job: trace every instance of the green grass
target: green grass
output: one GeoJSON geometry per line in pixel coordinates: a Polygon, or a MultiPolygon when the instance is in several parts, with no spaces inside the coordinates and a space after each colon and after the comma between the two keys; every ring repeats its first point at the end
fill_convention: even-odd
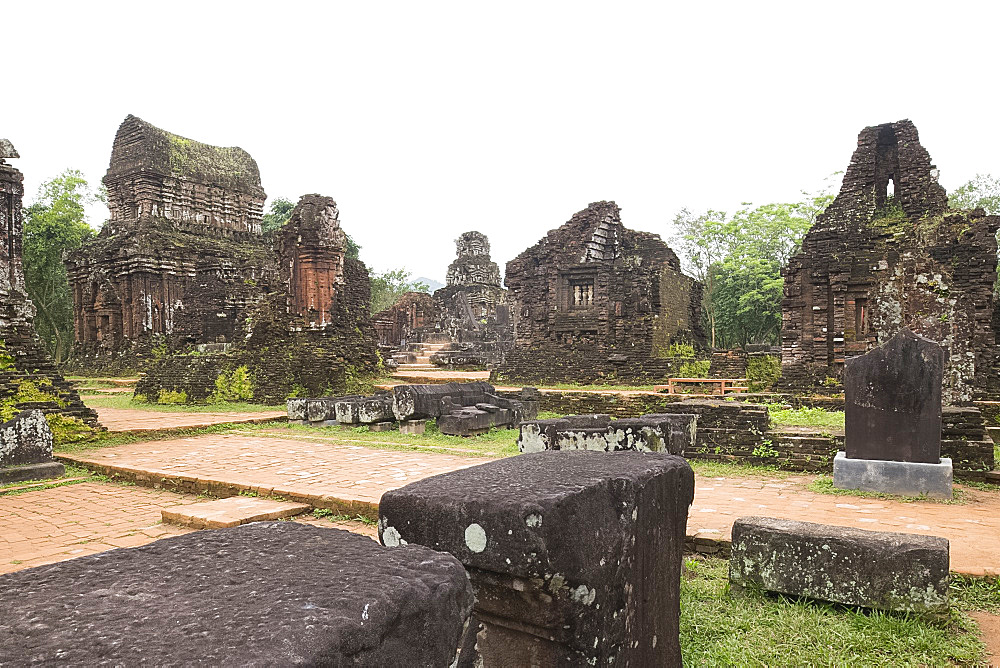
{"type": "Polygon", "coordinates": [[[781,405],[768,405],[772,429],[791,426],[804,426],[840,430],[844,430],[844,411],[828,411],[821,408],[806,407],[802,408],[791,408],[781,405]]]}
{"type": "MultiPolygon", "coordinates": [[[[953,489],[953,499],[943,499],[931,498],[923,495],[919,496],[906,496],[858,490],[840,489],[833,486],[833,478],[828,475],[818,475],[816,479],[806,486],[806,489],[816,493],[877,499],[890,500],[906,503],[917,502],[935,503],[949,505],[961,505],[968,502],[967,494],[961,486],[967,484],[961,480],[953,489]]],[[[992,491],[996,488],[977,485],[973,482],[970,487],[992,491]]]]}
{"type": "Polygon", "coordinates": [[[980,610],[1000,615],[1000,577],[973,577],[953,573],[950,590],[952,605],[962,610],[980,610]]]}
{"type": "MultiPolygon", "coordinates": [[[[849,607],[778,596],[748,593],[744,598],[733,599],[728,596],[728,562],[720,559],[687,560],[681,587],[680,640],[686,666],[926,666],[981,665],[985,649],[978,636],[978,626],[959,609],[942,616],[924,616],[867,611],[849,607]]],[[[980,593],[969,593],[964,600],[976,601],[980,593]]]]}
{"type": "Polygon", "coordinates": [[[771,466],[760,466],[747,464],[712,461],[690,458],[688,462],[696,475],[708,478],[727,477],[763,476],[773,478],[785,478],[795,475],[804,475],[800,472],[782,470],[771,466]]]}
{"type": "Polygon", "coordinates": [[[231,402],[216,404],[163,404],[136,402],[129,395],[121,396],[108,395],[88,398],[85,403],[90,407],[99,408],[112,408],[166,412],[200,413],[205,412],[251,412],[285,410],[285,405],[266,405],[238,402],[231,402]]]}
{"type": "Polygon", "coordinates": [[[377,526],[378,521],[360,514],[353,516],[343,514],[337,514],[332,509],[322,508],[314,508],[311,514],[317,518],[326,518],[332,522],[358,522],[370,526],[377,526]]]}
{"type": "Polygon", "coordinates": [[[41,490],[78,484],[85,482],[92,482],[99,481],[108,482],[111,478],[93,472],[86,468],[70,464],[66,464],[64,468],[64,474],[57,478],[16,482],[0,485],[0,496],[13,496],[41,490]],[[28,485],[33,486],[26,489],[16,489],[28,485]],[[76,481],[72,478],[81,478],[76,481]]]}

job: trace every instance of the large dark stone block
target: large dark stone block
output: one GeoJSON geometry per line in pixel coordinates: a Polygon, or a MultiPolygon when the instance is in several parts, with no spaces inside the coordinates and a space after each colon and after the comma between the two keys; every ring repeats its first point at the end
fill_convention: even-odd
{"type": "Polygon", "coordinates": [[[389,550],[364,537],[334,529],[322,529],[289,522],[266,522],[169,538],[138,548],[114,550],[0,577],[0,665],[212,665],[447,666],[453,663],[473,602],[467,575],[454,557],[416,546],[389,550]]]}
{"type": "Polygon", "coordinates": [[[674,666],[681,662],[678,634],[680,569],[688,507],[694,495],[694,476],[685,459],[663,453],[552,451],[517,456],[429,478],[386,493],[380,501],[380,537],[385,545],[419,544],[453,554],[466,565],[477,595],[476,618],[483,623],[478,646],[484,666],[577,665],[674,666]]]}
{"type": "Polygon", "coordinates": [[[735,593],[749,587],[791,595],[871,608],[906,611],[933,611],[947,608],[949,580],[949,542],[944,538],[911,534],[873,531],[764,517],[741,517],[733,525],[730,570],[731,587],[735,593]]]}
{"type": "Polygon", "coordinates": [[[939,463],[941,436],[941,389],[944,364],[944,351],[939,345],[903,328],[882,347],[847,361],[844,373],[845,403],[845,450],[848,458],[931,463],[939,463]]]}

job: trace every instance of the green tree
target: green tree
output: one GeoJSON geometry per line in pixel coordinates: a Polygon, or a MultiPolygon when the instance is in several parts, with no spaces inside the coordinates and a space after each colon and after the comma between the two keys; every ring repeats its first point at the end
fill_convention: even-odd
{"type": "MultiPolygon", "coordinates": [[[[287,223],[296,204],[287,199],[282,197],[276,197],[271,204],[270,211],[262,216],[261,228],[263,233],[273,232],[281,228],[287,223]]],[[[360,247],[349,234],[346,234],[346,250],[345,254],[347,258],[359,259],[360,247]]]]}
{"type": "Polygon", "coordinates": [[[62,256],[66,252],[80,247],[83,241],[95,234],[85,219],[85,205],[104,199],[102,190],[93,193],[80,171],[67,169],[60,175],[42,184],[34,202],[23,211],[23,263],[27,293],[37,309],[35,324],[40,337],[57,363],[62,362],[68,357],[73,339],[73,304],[62,256]]]}
{"type": "Polygon", "coordinates": [[[949,196],[949,205],[955,208],[969,209],[982,208],[988,215],[1000,215],[1000,179],[994,177],[989,174],[977,174],[974,178],[954,190],[949,196]]]}
{"type": "Polygon", "coordinates": [[[393,306],[406,292],[429,292],[429,287],[421,282],[414,282],[410,281],[411,273],[404,269],[396,269],[373,275],[370,280],[371,288],[371,298],[370,307],[371,313],[377,313],[393,306]]]}
{"type": "Polygon", "coordinates": [[[295,206],[294,202],[282,197],[277,197],[272,202],[269,212],[263,215],[261,223],[261,228],[264,233],[275,231],[284,226],[288,221],[295,206]]]}
{"type": "Polygon", "coordinates": [[[757,206],[746,204],[734,214],[712,210],[696,215],[684,208],[674,220],[675,232],[674,242],[684,259],[685,269],[703,283],[703,305],[713,347],[777,342],[780,334],[783,281],[781,270],[798,249],[803,237],[819,215],[833,199],[832,184],[818,194],[803,193],[802,201],[793,203],[774,203],[757,206]]]}

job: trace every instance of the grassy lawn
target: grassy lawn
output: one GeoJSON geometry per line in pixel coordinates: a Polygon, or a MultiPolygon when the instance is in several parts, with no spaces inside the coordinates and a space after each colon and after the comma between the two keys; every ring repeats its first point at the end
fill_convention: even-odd
{"type": "Polygon", "coordinates": [[[924,616],[878,612],[775,595],[751,594],[744,598],[733,599],[728,596],[728,561],[720,559],[688,559],[682,576],[680,637],[685,666],[927,666],[982,665],[984,647],[978,636],[978,627],[963,611],[971,609],[989,609],[1000,603],[1000,582],[971,584],[959,577],[953,585],[953,610],[944,616],[924,616]]]}
{"type": "Polygon", "coordinates": [[[130,395],[121,396],[109,395],[88,398],[84,403],[93,408],[111,408],[165,412],[201,413],[208,412],[216,413],[229,412],[253,412],[283,410],[287,409],[284,404],[274,406],[237,402],[213,404],[165,404],[138,402],[134,401],[130,395]]]}
{"type": "Polygon", "coordinates": [[[768,405],[772,429],[780,429],[781,427],[798,426],[814,427],[824,429],[844,430],[845,413],[841,411],[830,411],[820,408],[790,408],[776,404],[768,405]]]}

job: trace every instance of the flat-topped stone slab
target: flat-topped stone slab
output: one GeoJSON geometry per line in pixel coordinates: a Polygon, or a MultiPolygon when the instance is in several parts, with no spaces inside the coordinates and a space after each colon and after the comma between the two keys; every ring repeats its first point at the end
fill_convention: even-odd
{"type": "Polygon", "coordinates": [[[733,524],[730,569],[731,590],[735,593],[751,588],[863,607],[899,611],[938,611],[948,608],[949,578],[949,541],[941,537],[891,532],[874,531],[766,517],[741,517],[733,524]]]}
{"type": "Polygon", "coordinates": [[[0,577],[0,665],[211,665],[452,666],[474,599],[465,571],[454,557],[417,546],[390,550],[361,535],[287,522],[274,522],[186,534],[137,548],[114,550],[0,577]]]}
{"type": "Polygon", "coordinates": [[[467,567],[477,596],[475,616],[485,627],[479,635],[478,650],[485,666],[558,665],[606,665],[664,666],[681,664],[678,630],[680,570],[687,513],[694,491],[694,473],[682,457],[659,453],[574,451],[533,452],[425,479],[385,493],[380,502],[379,536],[385,545],[420,544],[455,555],[467,567]]]}
{"type": "Polygon", "coordinates": [[[236,496],[209,502],[199,502],[162,509],[162,522],[203,529],[209,529],[233,527],[253,522],[283,519],[297,515],[309,510],[310,506],[306,504],[278,501],[270,499],[242,496],[236,496]]]}

